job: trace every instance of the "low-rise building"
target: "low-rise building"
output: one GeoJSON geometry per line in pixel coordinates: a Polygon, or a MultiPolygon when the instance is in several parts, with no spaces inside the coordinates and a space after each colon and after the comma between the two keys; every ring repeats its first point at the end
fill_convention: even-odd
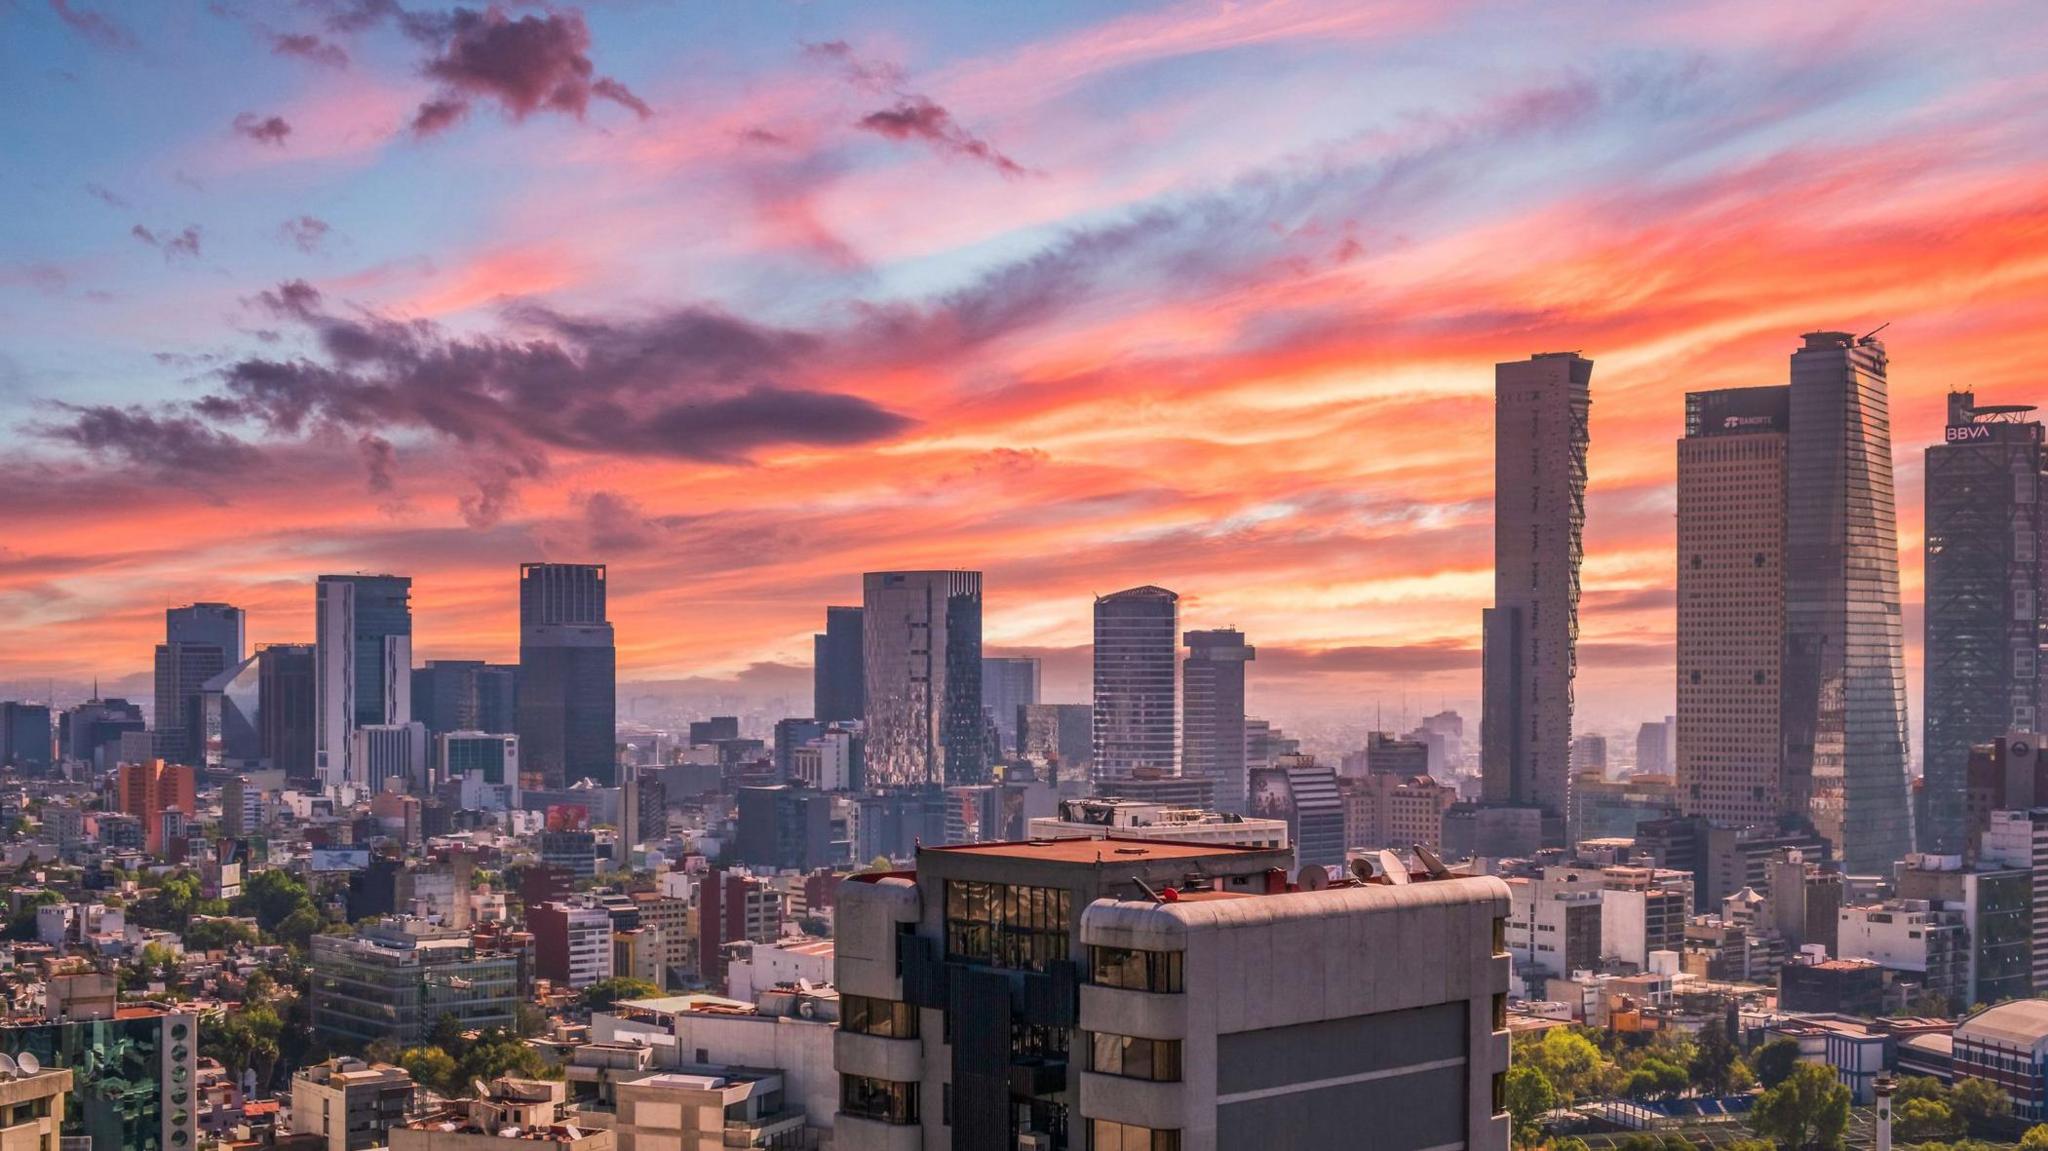
{"type": "Polygon", "coordinates": [[[2048,1119],[2048,1000],[2026,999],[1993,1006],[1963,1021],[1953,1032],[1952,1068],[1955,1079],[1976,1078],[1995,1084],[2012,1099],[2015,1118],[2030,1125],[2048,1119]]]}
{"type": "Polygon", "coordinates": [[[361,924],[354,936],[316,935],[311,942],[311,1007],[315,1034],[363,1045],[383,1038],[404,1047],[422,1042],[443,1014],[453,1014],[466,1029],[513,1028],[522,966],[516,953],[481,950],[468,932],[412,918],[401,917],[361,924]]]}
{"type": "Polygon", "coordinates": [[[338,1058],[299,1069],[292,1081],[292,1133],[323,1136],[326,1151],[357,1151],[386,1146],[388,1130],[405,1122],[414,1107],[415,1083],[406,1070],[386,1064],[372,1064],[359,1060],[338,1058]]]}
{"type": "Polygon", "coordinates": [[[610,1130],[586,1130],[576,1125],[565,1111],[566,1092],[563,1083],[503,1077],[492,1082],[482,1098],[451,1100],[435,1112],[390,1130],[390,1151],[503,1151],[515,1141],[520,1151],[617,1151],[617,1137],[610,1130]]]}
{"type": "Polygon", "coordinates": [[[1252,817],[1123,798],[1101,797],[1060,801],[1057,816],[1029,819],[1026,831],[1030,839],[1086,837],[1118,839],[1138,839],[1285,848],[1290,846],[1286,819],[1252,817]]]}

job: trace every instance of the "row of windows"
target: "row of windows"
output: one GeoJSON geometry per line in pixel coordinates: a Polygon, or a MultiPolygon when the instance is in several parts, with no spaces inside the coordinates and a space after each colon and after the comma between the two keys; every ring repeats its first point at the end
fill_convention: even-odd
{"type": "Polygon", "coordinates": [[[1151,951],[1113,947],[1095,946],[1090,948],[1090,981],[1101,986],[1152,992],[1177,993],[1184,991],[1183,953],[1151,951]]]}
{"type": "Polygon", "coordinates": [[[1101,1119],[1088,1119],[1088,1151],[1181,1151],[1180,1131],[1153,1129],[1101,1119]]]}
{"type": "Polygon", "coordinates": [[[1091,1033],[1089,1070],[1101,1074],[1161,1082],[1178,1082],[1181,1078],[1181,1043],[1177,1040],[1160,1040],[1101,1032],[1091,1033]]]}
{"type": "Polygon", "coordinates": [[[946,881],[946,949],[948,958],[1006,968],[1042,971],[1069,954],[1070,894],[1066,889],[954,880],[946,881]]]}
{"type": "Polygon", "coordinates": [[[886,1038],[910,1039],[918,1037],[918,1012],[911,1005],[898,1001],[855,995],[841,995],[841,1029],[854,1033],[886,1038]]]}
{"type": "Polygon", "coordinates": [[[914,1125],[920,1121],[918,1102],[919,1084],[903,1083],[850,1074],[842,1074],[840,1111],[849,1115],[895,1125],[914,1125]]]}

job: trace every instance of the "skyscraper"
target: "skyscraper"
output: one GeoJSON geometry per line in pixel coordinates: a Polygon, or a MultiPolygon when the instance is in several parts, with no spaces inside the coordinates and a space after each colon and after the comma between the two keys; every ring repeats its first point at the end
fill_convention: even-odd
{"type": "Polygon", "coordinates": [[[1786,466],[1790,431],[1790,390],[1784,385],[1688,393],[1684,436],[1677,445],[1677,779],[1681,812],[1732,827],[1773,824],[1780,814],[1804,815],[1804,796],[1787,794],[1782,785],[1781,670],[1785,637],[1786,466]]]}
{"type": "Polygon", "coordinates": [[[529,563],[520,568],[521,633],[518,723],[523,770],[540,773],[549,787],[560,787],[588,777],[602,786],[614,786],[617,776],[616,711],[616,654],[613,630],[606,617],[606,569],[604,565],[529,563]]]}
{"type": "Polygon", "coordinates": [[[154,742],[156,754],[174,763],[200,764],[205,750],[202,691],[208,680],[243,661],[244,617],[242,610],[226,603],[202,602],[166,610],[165,642],[157,646],[154,658],[155,731],[154,742]]]}
{"type": "Polygon", "coordinates": [[[1495,605],[1483,615],[1482,795],[1489,805],[1540,808],[1548,841],[1561,842],[1569,810],[1569,765],[1589,429],[1591,361],[1573,352],[1556,352],[1496,365],[1495,605]]]}
{"type": "Polygon", "coordinates": [[[1920,829],[1920,849],[1951,855],[1965,850],[1964,802],[1971,745],[1991,742],[2011,732],[2036,731],[2042,701],[2038,662],[2043,638],[2041,541],[2048,488],[2043,423],[2028,417],[2031,405],[1977,405],[1971,392],[1950,393],[1944,442],[1926,449],[1925,556],[1926,656],[1923,747],[1929,827],[1920,829]]]}
{"type": "Polygon", "coordinates": [[[814,718],[827,723],[860,720],[865,713],[863,608],[854,606],[827,606],[826,631],[814,634],[814,718]]]}
{"type": "Polygon", "coordinates": [[[412,672],[411,689],[413,718],[425,724],[431,736],[456,731],[508,734],[517,731],[516,688],[519,669],[516,665],[499,665],[477,660],[430,660],[412,672]]]}
{"type": "Polygon", "coordinates": [[[1018,754],[1018,720],[1020,707],[1039,703],[1041,680],[1040,660],[1030,657],[985,657],[982,662],[982,685],[984,705],[998,732],[1002,756],[1018,754]]]}
{"type": "Polygon", "coordinates": [[[1188,631],[1183,638],[1189,652],[1183,663],[1183,712],[1182,771],[1184,775],[1204,777],[1214,780],[1214,801],[1217,811],[1243,815],[1247,799],[1245,719],[1246,664],[1254,659],[1257,651],[1234,629],[1188,631]]]}
{"type": "Polygon", "coordinates": [[[987,782],[981,684],[981,573],[972,571],[866,572],[863,605],[866,738],[866,781],[869,786],[959,785],[987,782]]]}
{"type": "Polygon", "coordinates": [[[402,723],[410,721],[411,624],[409,576],[359,575],[322,575],[316,583],[316,773],[323,786],[366,782],[352,764],[352,731],[359,725],[402,723]]]}
{"type": "Polygon", "coordinates": [[[1179,722],[1177,693],[1177,593],[1149,585],[1097,597],[1094,606],[1093,691],[1093,776],[1099,780],[1126,777],[1141,769],[1168,775],[1177,773],[1179,722]]]}
{"type": "Polygon", "coordinates": [[[288,779],[297,781],[315,778],[317,735],[316,645],[307,644],[270,644],[258,648],[258,739],[261,757],[272,769],[284,771],[288,779]]]}
{"type": "Polygon", "coordinates": [[[1784,688],[1785,787],[1805,796],[1817,831],[1836,846],[1849,874],[1886,873],[1912,846],[1906,758],[1906,706],[1885,349],[1880,340],[1837,332],[1814,332],[1791,358],[1789,451],[1787,464],[1786,633],[1784,688]]]}

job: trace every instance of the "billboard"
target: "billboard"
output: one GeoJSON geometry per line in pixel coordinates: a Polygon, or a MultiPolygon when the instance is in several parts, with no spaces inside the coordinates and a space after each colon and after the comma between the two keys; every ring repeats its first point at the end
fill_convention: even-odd
{"type": "Polygon", "coordinates": [[[316,873],[362,870],[369,864],[369,848],[313,848],[310,854],[310,870],[316,873]]]}
{"type": "Polygon", "coordinates": [[[1765,386],[1696,392],[1687,394],[1687,435],[1695,437],[1740,434],[1768,431],[1785,431],[1789,426],[1789,388],[1782,386],[1765,386]]]}

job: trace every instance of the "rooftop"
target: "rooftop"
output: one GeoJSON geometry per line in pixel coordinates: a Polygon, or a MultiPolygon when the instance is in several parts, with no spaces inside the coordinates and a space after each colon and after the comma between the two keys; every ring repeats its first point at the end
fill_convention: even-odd
{"type": "Polygon", "coordinates": [[[1162,860],[1183,860],[1250,852],[1264,852],[1272,849],[1230,844],[1216,844],[1140,839],[1100,839],[1089,836],[1046,840],[998,842],[923,848],[924,851],[1021,859],[1036,859],[1075,864],[1099,864],[1162,860]]]}
{"type": "Polygon", "coordinates": [[[1956,1028],[1954,1035],[1957,1041],[1969,1040],[2025,1049],[2035,1049],[2048,1040],[2048,999],[2027,999],[2013,1001],[1989,1008],[1967,1019],[1956,1028]]]}

